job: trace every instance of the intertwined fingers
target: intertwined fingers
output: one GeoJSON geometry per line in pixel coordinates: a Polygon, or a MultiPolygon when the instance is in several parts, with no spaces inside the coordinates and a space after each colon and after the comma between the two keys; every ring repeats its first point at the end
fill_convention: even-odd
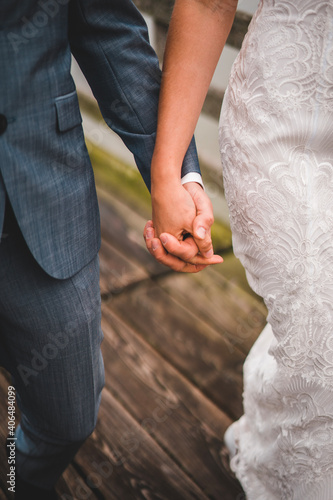
{"type": "Polygon", "coordinates": [[[169,267],[175,271],[196,273],[203,269],[208,265],[222,262],[223,260],[220,256],[214,255],[209,258],[204,257],[198,253],[198,248],[192,237],[189,237],[184,240],[180,241],[176,238],[168,233],[164,233],[160,235],[161,239],[155,238],[155,234],[152,221],[148,221],[144,230],[144,236],[148,250],[153,255],[156,260],[169,267]]]}

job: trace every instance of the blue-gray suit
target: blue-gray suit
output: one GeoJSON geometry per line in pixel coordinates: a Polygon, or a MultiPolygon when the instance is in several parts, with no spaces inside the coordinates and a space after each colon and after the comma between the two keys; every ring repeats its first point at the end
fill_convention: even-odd
{"type": "MultiPolygon", "coordinates": [[[[149,188],[150,178],[150,164],[154,143],[160,75],[157,58],[148,41],[146,27],[140,14],[130,0],[0,0],[0,59],[1,63],[0,126],[0,172],[24,237],[37,262],[52,276],[63,279],[74,274],[94,257],[100,247],[98,210],[93,175],[83,136],[78,101],[70,70],[72,52],[90,84],[107,124],[119,134],[134,156],[144,180],[149,188]]],[[[199,170],[193,143],[184,164],[183,173],[199,170]]],[[[0,222],[3,216],[3,191],[0,191],[0,222]]]]}
{"type": "MultiPolygon", "coordinates": [[[[100,245],[99,215],[93,174],[83,136],[79,106],[74,83],[70,74],[72,52],[88,80],[108,125],[117,132],[134,155],[142,176],[148,187],[150,182],[149,170],[154,144],[160,76],[157,58],[148,41],[146,26],[141,16],[130,0],[0,0],[0,236],[3,225],[8,236],[0,242],[0,361],[13,375],[22,413],[21,424],[17,432],[17,471],[27,481],[37,486],[51,487],[82,442],[94,428],[103,382],[103,366],[100,351],[101,340],[97,253],[100,245]]],[[[200,171],[193,142],[184,161],[183,174],[200,171]]]]}

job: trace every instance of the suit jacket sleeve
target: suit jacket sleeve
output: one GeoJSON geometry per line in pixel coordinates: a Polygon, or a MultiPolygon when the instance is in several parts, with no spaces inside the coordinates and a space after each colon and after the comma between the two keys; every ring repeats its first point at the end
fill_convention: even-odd
{"type": "MultiPolygon", "coordinates": [[[[149,43],[146,23],[131,0],[71,0],[69,7],[69,36],[72,52],[86,77],[97,100],[105,121],[121,138],[134,155],[136,163],[147,186],[150,190],[150,166],[155,140],[158,100],[161,74],[157,57],[149,43]]],[[[200,172],[194,140],[193,138],[182,167],[182,177],[190,172],[200,172]]]]}

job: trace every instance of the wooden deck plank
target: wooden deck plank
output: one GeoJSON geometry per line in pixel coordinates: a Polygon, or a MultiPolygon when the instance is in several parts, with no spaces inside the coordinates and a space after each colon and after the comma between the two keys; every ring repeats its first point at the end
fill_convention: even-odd
{"type": "Polygon", "coordinates": [[[96,488],[92,488],[91,486],[92,485],[88,486],[84,479],[80,476],[75,468],[71,464],[65,471],[59,481],[58,481],[56,489],[60,500],[74,500],[83,499],[96,500],[100,500],[100,496],[96,496],[94,492],[99,493],[96,488]]]}
{"type": "Polygon", "coordinates": [[[147,411],[146,404],[150,404],[154,401],[154,410],[158,402],[168,415],[174,409],[179,409],[180,403],[184,405],[194,418],[204,421],[207,427],[218,436],[222,435],[231,421],[229,417],[209,399],[204,396],[202,392],[169,363],[153,348],[121,319],[103,305],[103,316],[102,323],[104,338],[102,349],[106,359],[110,360],[106,367],[106,385],[112,392],[116,391],[123,400],[127,397],[136,398],[138,406],[136,408],[139,418],[144,419],[145,415],[140,416],[140,412],[147,411]],[[133,384],[143,388],[141,392],[134,388],[133,384]]]}
{"type": "Polygon", "coordinates": [[[146,248],[142,234],[146,219],[136,213],[124,203],[123,203],[99,189],[98,191],[101,220],[101,230],[104,239],[108,241],[123,255],[133,262],[146,269],[150,275],[159,275],[168,272],[168,267],[158,263],[149,253],[146,248]]]}
{"type": "Polygon", "coordinates": [[[266,323],[266,310],[260,302],[243,290],[239,286],[228,281],[220,274],[206,268],[201,274],[183,275],[179,274],[168,276],[159,281],[159,285],[171,296],[176,299],[186,308],[191,310],[200,318],[209,324],[230,342],[232,350],[237,347],[246,355],[266,323]]]}
{"type": "Polygon", "coordinates": [[[259,302],[263,304],[262,298],[257,295],[251,288],[248,283],[246,276],[245,270],[238,258],[236,258],[232,250],[223,254],[224,262],[220,265],[210,267],[210,271],[214,274],[217,274],[224,277],[231,285],[235,284],[236,285],[245,291],[259,302]]]}
{"type": "Polygon", "coordinates": [[[133,416],[154,438],[161,446],[211,498],[220,498],[232,493],[239,493],[239,486],[227,476],[220,455],[223,444],[222,437],[227,427],[231,423],[230,419],[151,348],[146,342],[141,339],[120,319],[103,307],[103,329],[105,337],[103,344],[104,358],[108,360],[105,367],[107,375],[107,388],[116,395],[133,416]]]}
{"type": "MultiPolygon", "coordinates": [[[[146,219],[115,198],[110,205],[108,195],[101,195],[100,199],[103,241],[100,254],[101,274],[101,290],[105,297],[103,308],[104,351],[106,374],[106,384],[96,431],[83,447],[58,484],[63,499],[72,500],[85,497],[91,500],[110,499],[209,499],[239,500],[243,494],[238,483],[227,475],[221,455],[222,437],[227,424],[242,414],[242,366],[246,353],[261,327],[264,311],[258,301],[215,270],[208,269],[198,275],[188,276],[173,273],[156,262],[147,252],[141,233],[146,219]],[[112,473],[108,478],[96,470],[95,464],[112,465],[112,473]],[[250,333],[246,337],[242,328],[249,327],[250,333]]],[[[6,440],[6,402],[8,381],[0,371],[0,440],[6,440]]],[[[9,499],[6,490],[4,470],[0,468],[0,497],[9,499]]],[[[6,462],[5,449],[0,447],[0,463],[6,462]]]]}
{"type": "Polygon", "coordinates": [[[224,338],[213,328],[183,307],[156,284],[145,282],[139,287],[131,291],[112,298],[108,303],[110,310],[115,312],[140,334],[164,357],[172,364],[186,377],[194,383],[226,413],[232,418],[238,418],[242,412],[242,401],[240,396],[242,392],[242,367],[245,355],[224,338]]]}
{"type": "Polygon", "coordinates": [[[103,395],[99,418],[96,429],[91,437],[83,446],[75,458],[76,464],[87,474],[89,482],[98,485],[98,490],[101,498],[112,500],[124,499],[129,500],[141,499],[178,500],[208,500],[208,498],[157,444],[151,436],[127,413],[119,402],[105,388],[103,395]]]}
{"type": "Polygon", "coordinates": [[[100,287],[102,296],[112,293],[117,293],[124,288],[149,277],[144,268],[128,259],[112,245],[107,240],[103,239],[101,248],[99,253],[100,261],[100,287]]]}

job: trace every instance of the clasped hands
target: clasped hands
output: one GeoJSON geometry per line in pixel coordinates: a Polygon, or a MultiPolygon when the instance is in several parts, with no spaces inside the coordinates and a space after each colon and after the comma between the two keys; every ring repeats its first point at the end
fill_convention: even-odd
{"type": "Polygon", "coordinates": [[[148,221],[144,229],[144,236],[148,250],[154,256],[156,260],[178,272],[198,272],[209,265],[223,262],[222,256],[214,255],[211,237],[211,227],[214,221],[212,205],[210,200],[200,185],[195,182],[189,182],[183,185],[179,182],[161,185],[157,188],[152,187],[152,220],[148,221]]]}

